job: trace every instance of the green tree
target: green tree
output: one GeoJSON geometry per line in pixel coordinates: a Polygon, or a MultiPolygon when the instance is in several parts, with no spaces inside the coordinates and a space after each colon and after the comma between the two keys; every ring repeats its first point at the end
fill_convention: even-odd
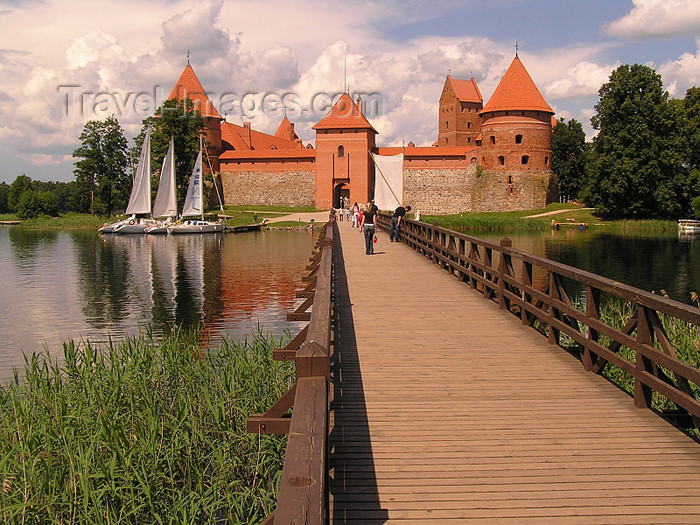
{"type": "Polygon", "coordinates": [[[14,180],[10,186],[8,194],[8,207],[10,211],[17,211],[19,203],[24,192],[30,190],[32,187],[32,182],[31,178],[23,174],[21,174],[14,180]]]}
{"type": "Polygon", "coordinates": [[[29,189],[22,193],[22,195],[16,209],[18,218],[23,220],[35,218],[41,215],[42,210],[40,200],[38,194],[33,190],[29,189]]]}
{"type": "Polygon", "coordinates": [[[116,209],[120,209],[126,206],[125,188],[130,186],[130,179],[127,171],[128,161],[128,151],[127,142],[116,117],[112,116],[103,121],[92,120],[86,123],[80,136],[81,144],[72,154],[76,159],[74,172],[78,188],[73,195],[73,204],[80,211],[90,211],[94,213],[102,210],[109,216],[116,209]]]}
{"type": "Polygon", "coordinates": [[[552,167],[558,181],[561,200],[566,203],[571,199],[576,199],[585,182],[586,152],[585,133],[581,124],[573,118],[567,124],[562,117],[552,131],[552,167]]]}
{"type": "Polygon", "coordinates": [[[688,175],[683,163],[678,106],[669,103],[668,93],[663,90],[661,76],[649,67],[636,64],[619,66],[611,75],[609,81],[599,89],[600,100],[595,107],[597,113],[591,120],[593,127],[600,132],[593,142],[593,150],[588,167],[588,184],[583,195],[587,204],[594,206],[603,216],[621,218],[646,218],[650,217],[673,218],[681,216],[691,203],[686,188],[688,175]]]}
{"type": "Polygon", "coordinates": [[[0,185],[0,213],[6,213],[10,211],[8,205],[8,198],[10,186],[3,181],[0,185]]]}
{"type": "MultiPolygon", "coordinates": [[[[189,104],[185,107],[174,99],[169,99],[156,112],[155,116],[146,118],[143,122],[142,130],[136,138],[134,147],[131,151],[132,159],[138,159],[147,126],[151,126],[151,147],[153,168],[154,172],[152,182],[154,188],[156,186],[161,166],[169,145],[170,137],[174,138],[175,150],[176,176],[178,200],[181,205],[184,200],[189,182],[189,178],[199,151],[199,137],[204,127],[204,121],[199,112],[193,111],[193,105],[189,104]]],[[[207,161],[204,159],[205,166],[207,161]]]]}

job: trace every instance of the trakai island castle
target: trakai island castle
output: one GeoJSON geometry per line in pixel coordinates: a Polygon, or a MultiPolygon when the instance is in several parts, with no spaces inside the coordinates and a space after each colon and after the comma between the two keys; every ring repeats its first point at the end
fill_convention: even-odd
{"type": "Polygon", "coordinates": [[[315,147],[303,145],[286,114],[274,135],[254,131],[248,122],[241,126],[225,121],[213,105],[188,62],[168,99],[188,99],[204,118],[212,168],[220,177],[225,205],[252,204],[290,206],[312,205],[319,209],[338,207],[342,196],[363,204],[374,198],[381,209],[392,209],[400,204],[408,204],[424,213],[447,213],[515,210],[541,208],[548,202],[548,195],[557,195],[551,165],[551,131],[555,122],[552,109],[544,100],[517,54],[485,107],[476,80],[458,80],[447,76],[439,101],[437,141],[430,147],[417,147],[410,141],[406,147],[376,147],[376,137],[378,133],[363,113],[362,101],[343,94],[323,118],[312,127],[316,133],[315,147]]]}

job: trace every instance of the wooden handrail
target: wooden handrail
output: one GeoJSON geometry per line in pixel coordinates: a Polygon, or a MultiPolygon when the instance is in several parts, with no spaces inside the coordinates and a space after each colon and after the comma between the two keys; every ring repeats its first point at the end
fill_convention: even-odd
{"type": "Polygon", "coordinates": [[[311,259],[313,263],[307,268],[312,276],[303,296],[308,298],[292,316],[297,319],[309,318],[309,324],[283,349],[275,349],[275,359],[295,360],[296,374],[296,385],[264,414],[253,414],[248,418],[248,432],[289,432],[284,464],[281,476],[276,510],[267,519],[264,523],[292,523],[318,525],[325,523],[327,518],[327,447],[329,399],[328,395],[329,365],[334,300],[332,279],[333,271],[333,246],[337,228],[332,213],[316,244],[319,253],[311,259]],[[283,416],[293,404],[294,409],[290,419],[283,416]],[[307,307],[313,307],[310,314],[305,314],[307,307]]]}
{"type": "MultiPolygon", "coordinates": [[[[599,374],[608,363],[630,375],[635,380],[634,401],[636,406],[652,408],[652,391],[674,404],[678,410],[663,412],[684,427],[700,429],[700,404],[697,393],[700,386],[700,370],[678,358],[676,349],[666,333],[661,320],[663,316],[700,327],[700,309],[570,266],[514,249],[509,239],[504,239],[498,244],[423,222],[406,219],[402,221],[401,239],[406,244],[466,283],[502,308],[518,316],[524,324],[530,325],[548,337],[550,343],[564,347],[578,357],[586,370],[599,374]],[[600,320],[601,292],[631,305],[634,315],[621,330],[607,324],[600,320]],[[585,312],[575,307],[564,288],[562,279],[575,281],[586,290],[585,312]],[[533,286],[534,271],[545,275],[543,290],[533,286]],[[620,353],[621,348],[627,348],[634,354],[630,359],[620,353]],[[598,340],[605,335],[610,341],[606,347],[598,340]],[[498,261],[492,256],[498,252],[498,261]],[[514,269],[520,268],[520,276],[514,269]]],[[[390,215],[380,213],[377,222],[379,228],[389,230],[390,215]]]]}

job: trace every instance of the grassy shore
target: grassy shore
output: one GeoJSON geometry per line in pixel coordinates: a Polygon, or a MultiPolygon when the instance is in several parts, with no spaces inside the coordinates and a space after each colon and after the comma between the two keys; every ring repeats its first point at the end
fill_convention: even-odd
{"type": "Polygon", "coordinates": [[[593,210],[585,209],[575,204],[553,203],[542,209],[525,210],[508,212],[464,213],[448,215],[423,215],[421,220],[431,224],[437,221],[440,226],[458,231],[517,231],[544,232],[550,230],[552,219],[561,224],[561,228],[576,227],[581,223],[586,223],[589,229],[625,233],[660,232],[677,232],[677,225],[676,221],[642,220],[604,221],[595,215],[593,210]]]}
{"type": "Polygon", "coordinates": [[[293,382],[293,366],[272,360],[272,349],[281,342],[259,333],[244,342],[226,341],[209,350],[200,350],[198,332],[175,332],[157,341],[148,334],[98,349],[88,345],[66,344],[61,361],[34,355],[27,362],[24,381],[17,379],[6,388],[0,388],[0,523],[257,523],[273,510],[286,442],[286,437],[247,435],[246,420],[248,413],[265,411],[293,382]]]}

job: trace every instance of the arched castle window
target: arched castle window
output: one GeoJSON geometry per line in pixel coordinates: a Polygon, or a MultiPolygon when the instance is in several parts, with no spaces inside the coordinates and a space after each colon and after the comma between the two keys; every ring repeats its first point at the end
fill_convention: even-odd
{"type": "Polygon", "coordinates": [[[549,160],[548,156],[545,156],[544,162],[545,166],[547,166],[549,161],[549,160]]]}
{"type": "Polygon", "coordinates": [[[470,129],[471,127],[471,122],[468,122],[467,124],[467,128],[470,129]]]}
{"type": "Polygon", "coordinates": [[[277,146],[273,144],[274,145],[271,145],[270,149],[272,150],[276,150],[277,148],[277,146]]]}
{"type": "Polygon", "coordinates": [[[471,157],[471,162],[472,164],[476,164],[476,160],[477,160],[474,156],[472,159],[471,157]]]}
{"type": "Polygon", "coordinates": [[[508,175],[507,180],[507,184],[513,184],[513,180],[511,175],[508,175]]]}
{"type": "Polygon", "coordinates": [[[498,156],[498,161],[500,165],[505,165],[505,157],[503,156],[498,156]]]}
{"type": "Polygon", "coordinates": [[[522,142],[522,138],[523,138],[521,134],[519,134],[515,136],[515,143],[517,144],[521,144],[522,142]]]}
{"type": "Polygon", "coordinates": [[[491,135],[490,137],[490,141],[492,145],[495,145],[496,144],[496,140],[495,136],[491,135]]]}
{"type": "Polygon", "coordinates": [[[344,148],[341,144],[339,147],[338,145],[338,157],[340,158],[344,157],[344,148]]]}
{"type": "Polygon", "coordinates": [[[523,155],[521,159],[522,166],[523,165],[527,165],[529,161],[529,156],[527,155],[523,155]]]}
{"type": "Polygon", "coordinates": [[[468,137],[468,143],[471,143],[471,137],[468,137]]]}

